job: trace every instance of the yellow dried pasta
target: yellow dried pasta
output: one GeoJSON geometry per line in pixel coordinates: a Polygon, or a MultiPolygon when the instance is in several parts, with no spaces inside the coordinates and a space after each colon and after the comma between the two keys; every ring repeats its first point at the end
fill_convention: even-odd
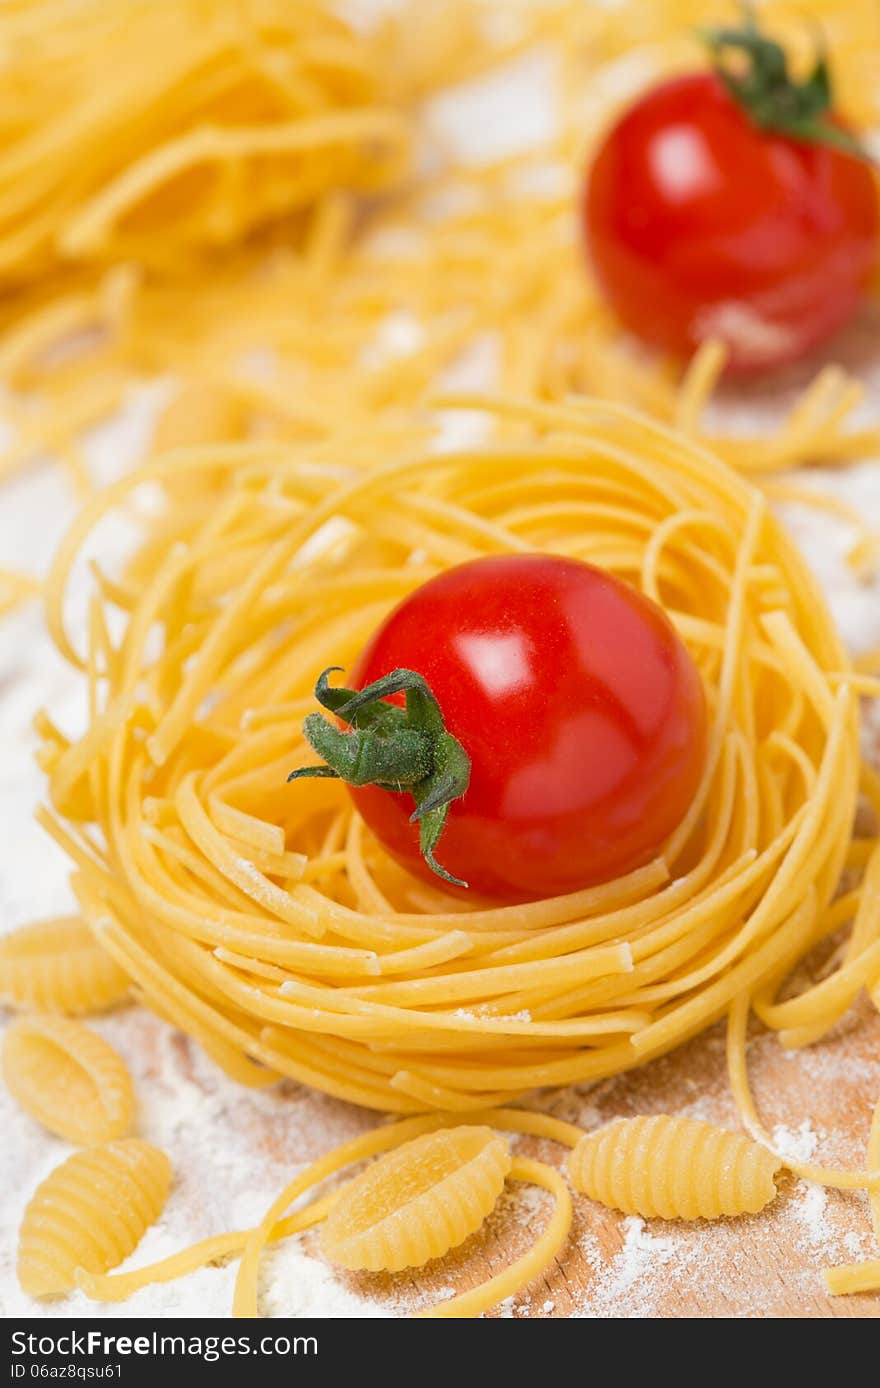
{"type": "Polygon", "coordinates": [[[122,1059],[108,1042],[77,1021],[51,1016],[18,1019],[5,1033],[2,1051],[2,1072],[7,1088],[24,1110],[51,1131],[73,1143],[92,1145],[123,1137],[129,1131],[134,1113],[134,1093],[131,1077],[122,1059]]]}
{"type": "Polygon", "coordinates": [[[73,1015],[96,1013],[110,1008],[127,996],[130,986],[129,979],[110,956],[98,945],[88,927],[78,917],[61,917],[38,922],[20,929],[0,940],[0,1001],[15,1008],[73,1015]]]}
{"type": "MultiPolygon", "coordinates": [[[[92,1299],[119,1302],[145,1287],[173,1280],[223,1258],[244,1254],[244,1267],[238,1278],[234,1315],[258,1315],[256,1290],[260,1255],[265,1245],[301,1232],[323,1221],[348,1187],[344,1185],[284,1216],[284,1211],[326,1179],[353,1163],[389,1150],[423,1133],[436,1131],[454,1121],[454,1114],[428,1114],[373,1129],[321,1157],[284,1188],[257,1228],[216,1235],[151,1264],[111,1276],[79,1272],[76,1283],[92,1299]]],[[[563,1247],[571,1223],[571,1202],[564,1182],[556,1171],[542,1163],[516,1157],[511,1164],[510,1178],[540,1185],[554,1197],[554,1210],[545,1228],[531,1248],[502,1273],[476,1289],[419,1315],[470,1315],[478,1293],[484,1309],[517,1290],[542,1271],[563,1247]]],[[[510,1132],[539,1137],[573,1148],[582,1134],[576,1126],[538,1111],[501,1108],[478,1114],[481,1123],[510,1132]]]]}
{"type": "Polygon", "coordinates": [[[122,7],[104,0],[31,0],[4,8],[0,21],[4,62],[15,67],[0,93],[0,275],[4,288],[20,287],[72,265],[138,262],[166,274],[189,264],[194,255],[239,243],[257,228],[311,208],[327,190],[341,185],[373,192],[398,174],[408,146],[408,122],[384,100],[378,56],[368,42],[335,14],[327,0],[244,0],[234,5],[205,5],[199,0],[128,0],[122,7]]]}
{"type": "Polygon", "coordinates": [[[13,611],[25,603],[36,598],[41,593],[41,583],[31,576],[6,567],[0,567],[0,617],[13,611]]]}
{"type": "Polygon", "coordinates": [[[329,1215],[320,1238],[323,1251],[331,1261],[347,1269],[397,1271],[407,1267],[418,1267],[458,1246],[479,1229],[496,1204],[512,1162],[506,1142],[485,1126],[463,1126],[422,1135],[383,1156],[349,1185],[329,1215]]]}
{"type": "Polygon", "coordinates": [[[173,1172],[165,1153],[139,1140],[130,1138],[75,1153],[44,1180],[28,1203],[20,1229],[18,1256],[18,1277],[23,1290],[31,1296],[42,1297],[66,1293],[76,1285],[76,1271],[102,1273],[118,1265],[132,1252],[149,1226],[158,1218],[166,1200],[173,1172]]]}
{"type": "Polygon", "coordinates": [[[758,1212],[777,1196],[774,1177],[783,1164],[774,1154],[746,1137],[697,1120],[665,1116],[620,1119],[594,1133],[583,1136],[569,1157],[569,1172],[576,1189],[605,1205],[631,1215],[690,1220],[758,1212]]]}

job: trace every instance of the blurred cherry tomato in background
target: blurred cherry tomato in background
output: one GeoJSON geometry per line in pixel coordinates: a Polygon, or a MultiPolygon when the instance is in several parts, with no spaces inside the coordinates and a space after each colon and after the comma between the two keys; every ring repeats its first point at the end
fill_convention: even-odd
{"type": "Polygon", "coordinates": [[[830,114],[822,126],[823,141],[792,137],[758,125],[718,72],[701,72],[668,81],[650,91],[625,112],[603,141],[589,174],[584,211],[588,252],[601,287],[624,326],[646,342],[679,356],[687,356],[707,338],[722,338],[729,350],[729,370],[742,372],[776,367],[800,357],[839,329],[857,309],[877,261],[878,205],[874,173],[866,160],[824,141],[845,130],[830,114]]]}

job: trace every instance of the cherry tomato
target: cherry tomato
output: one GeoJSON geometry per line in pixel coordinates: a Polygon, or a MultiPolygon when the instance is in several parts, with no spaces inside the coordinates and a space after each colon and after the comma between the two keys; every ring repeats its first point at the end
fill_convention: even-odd
{"type": "Polygon", "coordinates": [[[623,324],[643,340],[679,356],[689,355],[706,338],[721,337],[730,349],[730,371],[772,368],[800,357],[841,327],[859,306],[877,259],[878,205],[874,176],[866,161],[825,144],[790,138],[758,127],[713,71],[684,76],[657,86],[625,112],[603,141],[588,178],[584,209],[587,244],[598,282],[623,324]]]}
{"type": "MultiPolygon", "coordinates": [[[[631,586],[587,564],[553,555],[486,557],[446,571],[406,597],[373,636],[355,668],[352,687],[360,689],[401,666],[423,674],[438,702],[448,731],[461,742],[472,762],[469,787],[451,806],[435,855],[446,869],[469,884],[471,893],[512,902],[562,894],[623,874],[655,856],[691,804],[704,764],[706,717],[702,685],[692,659],[663,611],[631,586]]],[[[350,790],[370,830],[402,864],[441,887],[421,857],[411,795],[368,785],[350,790]]]]}

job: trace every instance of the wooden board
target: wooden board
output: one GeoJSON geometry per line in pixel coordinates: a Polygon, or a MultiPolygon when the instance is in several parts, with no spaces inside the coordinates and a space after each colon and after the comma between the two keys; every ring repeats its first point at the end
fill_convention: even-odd
{"type": "MultiPolygon", "coordinates": [[[[658,1317],[880,1317],[880,1295],[831,1299],[824,1292],[819,1270],[830,1263],[880,1256],[872,1239],[865,1193],[827,1191],[784,1177],[777,1203],[756,1217],[705,1223],[627,1220],[578,1196],[572,1246],[552,1272],[500,1313],[518,1316],[658,1317]]],[[[797,1133],[804,1149],[814,1142],[817,1160],[863,1167],[868,1124],[880,1090],[880,1018],[866,1001],[821,1046],[791,1055],[781,1049],[775,1037],[759,1031],[750,1042],[749,1055],[755,1090],[767,1122],[797,1133]]],[[[587,1091],[564,1090],[539,1106],[590,1129],[619,1115],[681,1113],[736,1127],[736,1113],[727,1087],[722,1028],[716,1028],[673,1055],[587,1091]]],[[[386,1299],[400,1312],[496,1273],[542,1226],[549,1197],[530,1192],[507,1199],[484,1233],[434,1271],[383,1278],[351,1278],[359,1292],[386,1299]]],[[[553,1145],[522,1140],[520,1150],[557,1162],[561,1155],[553,1145]]]]}
{"type": "MultiPolygon", "coordinates": [[[[826,1191],[783,1176],[777,1202],[756,1217],[697,1223],[629,1220],[577,1196],[575,1225],[569,1250],[547,1276],[494,1314],[518,1317],[680,1318],[699,1317],[880,1317],[880,1295],[832,1299],[826,1295],[819,1272],[828,1264],[876,1257],[865,1193],[826,1191]]],[[[830,1037],[809,1051],[785,1053],[774,1036],[756,1027],[749,1045],[749,1060],[756,1096],[769,1127],[782,1125],[803,1151],[826,1163],[861,1168],[871,1115],[880,1090],[880,1017],[864,998],[830,1037]]],[[[676,1052],[630,1074],[584,1090],[565,1089],[534,1104],[590,1130],[617,1116],[676,1112],[737,1128],[736,1114],[726,1081],[723,1028],[718,1027],[676,1052]]],[[[392,1276],[334,1274],[354,1293],[400,1315],[494,1275],[543,1228],[550,1198],[536,1190],[514,1185],[484,1230],[435,1268],[392,1276]]],[[[249,1115],[252,1150],[288,1165],[308,1160],[375,1121],[363,1112],[286,1082],[249,1115]]],[[[189,1041],[178,1035],[173,1046],[177,1065],[199,1083],[213,1085],[189,1041]]],[[[519,1138],[519,1150],[557,1164],[565,1154],[553,1144],[519,1138]]],[[[320,1259],[317,1237],[311,1232],[304,1240],[305,1250],[320,1259]]],[[[219,1144],[235,1110],[219,1120],[215,1138],[219,1144]]],[[[265,1282],[273,1278],[270,1254],[265,1282]]]]}
{"type": "MultiPolygon", "coordinates": [[[[697,1224],[627,1219],[577,1196],[575,1227],[566,1255],[538,1283],[492,1314],[519,1317],[880,1317],[880,1295],[829,1299],[820,1272],[827,1265],[877,1257],[865,1192],[826,1191],[784,1176],[777,1201],[756,1217],[697,1224]]],[[[140,1266],[206,1236],[256,1222],[297,1169],[382,1119],[289,1082],[265,1091],[247,1091],[226,1078],[194,1043],[135,1005],[90,1023],[116,1045],[133,1071],[139,1101],[138,1134],[167,1150],[175,1170],[175,1187],[160,1226],[150,1231],[128,1265],[140,1266]]],[[[398,1316],[483,1280],[511,1261],[544,1226],[550,1197],[535,1189],[513,1184],[483,1231],[437,1266],[397,1276],[350,1276],[324,1265],[315,1233],[266,1252],[261,1283],[261,1311],[266,1316],[358,1316],[377,1311],[398,1316]]],[[[756,1097],[768,1127],[782,1124],[781,1140],[824,1163],[861,1169],[872,1111],[880,1091],[880,1016],[864,996],[830,1037],[808,1050],[788,1054],[773,1035],[755,1027],[748,1056],[756,1097]]],[[[36,1304],[19,1292],[14,1273],[15,1232],[29,1191],[71,1150],[26,1117],[0,1088],[0,1109],[8,1178],[0,1189],[0,1315],[83,1316],[227,1316],[231,1305],[235,1264],[210,1269],[163,1287],[149,1289],[117,1307],[94,1306],[78,1293],[58,1301],[36,1304]]],[[[584,1089],[537,1095],[534,1105],[591,1130],[619,1115],[670,1113],[702,1118],[736,1129],[738,1124],[726,1077],[723,1028],[717,1027],[676,1052],[627,1075],[584,1089]]],[[[560,1165],[567,1154],[553,1144],[518,1138],[518,1150],[560,1165]]]]}

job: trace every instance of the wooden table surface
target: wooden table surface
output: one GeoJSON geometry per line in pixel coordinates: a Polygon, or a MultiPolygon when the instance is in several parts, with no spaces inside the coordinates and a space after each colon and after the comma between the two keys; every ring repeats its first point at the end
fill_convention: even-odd
{"type": "MultiPolygon", "coordinates": [[[[564,1256],[539,1282],[491,1314],[518,1317],[880,1317],[880,1295],[830,1299],[823,1290],[822,1267],[877,1256],[865,1192],[826,1191],[784,1175],[777,1200],[758,1216],[691,1224],[626,1218],[577,1196],[572,1237],[564,1256]]],[[[158,1226],[150,1230],[128,1265],[140,1266],[214,1233],[255,1223],[299,1167],[381,1120],[377,1116],[288,1082],[266,1091],[245,1090],[223,1076],[193,1043],[135,1005],[91,1023],[116,1045],[133,1071],[139,1101],[138,1134],[166,1150],[176,1171],[173,1194],[158,1226]]],[[[494,1275],[538,1235],[547,1217],[550,1199],[542,1190],[514,1183],[482,1231],[435,1266],[395,1276],[347,1275],[324,1264],[314,1232],[266,1251],[260,1285],[261,1314],[275,1317],[401,1315],[494,1275]]],[[[800,1156],[861,1169],[872,1111],[880,1090],[880,1017],[864,996],[831,1036],[806,1052],[785,1053],[774,1036],[756,1029],[748,1054],[756,1096],[768,1127],[782,1126],[776,1140],[796,1144],[800,1156]]],[[[0,1088],[0,1111],[9,1177],[0,1192],[0,1315],[228,1317],[236,1269],[234,1262],[143,1292],[118,1306],[96,1306],[78,1293],[54,1302],[34,1303],[18,1290],[14,1270],[15,1231],[28,1193],[70,1150],[26,1117],[0,1088]]],[[[726,1078],[723,1029],[718,1026],[678,1051],[626,1076],[586,1089],[544,1094],[532,1103],[591,1130],[617,1116],[668,1113],[704,1118],[735,1129],[738,1125],[726,1078]]],[[[567,1153],[553,1143],[516,1138],[518,1150],[561,1165],[567,1153]]]]}
{"type": "MultiPolygon", "coordinates": [[[[652,1317],[880,1317],[880,1295],[832,1299],[825,1293],[820,1271],[829,1264],[877,1257],[865,1193],[829,1191],[784,1176],[777,1201],[758,1216],[698,1223],[629,1220],[578,1196],[572,1240],[567,1253],[544,1279],[495,1314],[519,1316],[652,1317]]],[[[880,1017],[865,998],[829,1038],[808,1051],[785,1053],[774,1036],[757,1029],[749,1046],[749,1061],[756,1095],[769,1128],[780,1125],[824,1163],[863,1167],[868,1125],[880,1091],[880,1017]]],[[[536,1105],[590,1129],[617,1116],[659,1113],[683,1114],[737,1127],[736,1114],[726,1081],[723,1028],[717,1027],[684,1048],[637,1071],[586,1091],[565,1090],[536,1105]]],[[[348,1278],[353,1291],[384,1301],[400,1313],[495,1274],[541,1230],[550,1197],[515,1184],[483,1231],[433,1270],[383,1277],[361,1275],[348,1278]]],[[[553,1144],[521,1139],[519,1149],[557,1163],[563,1155],[553,1144]]],[[[320,1257],[312,1234],[308,1246],[320,1257]]]]}

